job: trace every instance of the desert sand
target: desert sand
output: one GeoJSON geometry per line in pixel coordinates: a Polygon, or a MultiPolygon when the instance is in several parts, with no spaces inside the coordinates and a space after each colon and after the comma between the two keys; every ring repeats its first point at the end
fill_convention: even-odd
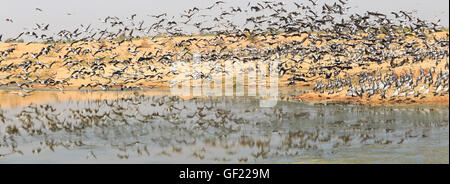
{"type": "MultiPolygon", "coordinates": [[[[97,42],[80,42],[71,44],[61,43],[46,44],[42,43],[0,43],[0,51],[5,51],[13,49],[14,50],[1,60],[0,67],[16,66],[14,70],[0,70],[0,85],[3,84],[2,89],[13,90],[21,90],[15,85],[7,85],[13,81],[24,82],[33,78],[41,80],[66,81],[56,85],[46,85],[34,83],[26,88],[35,89],[35,93],[41,89],[58,91],[77,90],[102,90],[101,85],[94,85],[113,81],[114,85],[107,90],[119,89],[125,85],[132,88],[137,86],[141,89],[163,88],[172,87],[170,82],[176,76],[170,72],[171,66],[163,61],[147,60],[137,61],[143,55],[135,53],[155,53],[162,55],[169,53],[178,53],[179,57],[170,59],[176,62],[182,61],[187,57],[192,57],[189,53],[211,51],[215,52],[216,47],[207,44],[218,37],[212,36],[191,36],[193,37],[155,38],[142,38],[124,42],[118,46],[115,42],[109,41],[97,42]],[[75,77],[76,71],[85,72],[95,64],[103,67],[99,74],[82,73],[75,77]],[[37,53],[50,46],[55,48],[46,55],[41,56],[37,59],[32,59],[32,53],[37,53]],[[60,59],[72,49],[79,49],[77,54],[73,54],[70,60],[60,59]],[[39,63],[25,70],[20,68],[24,62],[39,63]],[[198,40],[194,43],[183,47],[179,44],[192,39],[198,40]],[[130,61],[131,65],[120,63],[116,64],[109,62],[115,59],[121,61],[130,61]],[[115,72],[128,66],[124,71],[125,75],[114,75],[115,72]],[[91,54],[101,47],[110,49],[96,54],[91,54]],[[144,78],[145,75],[153,77],[144,78]],[[77,61],[70,63],[66,61],[77,61]]],[[[315,63],[306,60],[301,63],[292,62],[299,57],[288,55],[280,55],[279,60],[287,65],[297,66],[298,70],[293,73],[288,72],[279,78],[278,84],[280,88],[301,88],[308,92],[296,96],[297,99],[315,102],[322,102],[339,101],[375,105],[395,104],[399,105],[412,104],[449,104],[449,93],[434,94],[430,93],[421,98],[408,97],[383,99],[378,95],[363,98],[346,96],[346,89],[333,94],[321,93],[311,90],[317,81],[326,80],[322,77],[307,76],[309,69],[319,66],[332,66],[334,59],[332,55],[324,55],[320,61],[315,63]],[[291,78],[299,73],[306,77],[306,81],[289,84],[291,78]]],[[[307,34],[300,36],[284,37],[263,41],[263,37],[257,37],[250,40],[241,40],[234,38],[222,37],[228,48],[228,53],[233,53],[233,50],[250,47],[261,49],[278,46],[277,44],[271,45],[263,44],[268,42],[287,43],[304,40],[307,34]]],[[[399,75],[411,72],[415,75],[419,74],[420,69],[427,71],[434,67],[435,71],[445,70],[445,61],[449,62],[447,57],[438,62],[429,59],[418,63],[407,63],[399,67],[395,67],[391,70],[399,75]]],[[[369,72],[373,71],[388,73],[389,61],[384,61],[380,64],[371,64],[367,66],[360,66],[356,65],[335,77],[344,76],[352,76],[352,81],[357,80],[357,75],[364,71],[369,72]]],[[[448,30],[431,35],[438,39],[448,37],[448,30]]],[[[3,104],[8,103],[8,95],[0,95],[3,104]]],[[[317,47],[325,45],[326,41],[314,44],[317,47]]],[[[418,38],[409,35],[408,40],[413,41],[418,38]]],[[[307,38],[302,45],[311,46],[307,38]]],[[[394,91],[392,89],[387,91],[387,96],[394,91]]],[[[340,44],[344,44],[340,41],[329,40],[340,44]]],[[[182,80],[192,80],[189,76],[182,80]]],[[[219,65],[225,61],[217,60],[219,65]]],[[[250,87],[245,82],[244,87],[250,87]]]]}

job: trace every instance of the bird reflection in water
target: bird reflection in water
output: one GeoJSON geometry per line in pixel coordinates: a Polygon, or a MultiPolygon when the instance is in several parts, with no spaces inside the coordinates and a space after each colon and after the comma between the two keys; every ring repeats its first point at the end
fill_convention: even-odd
{"type": "Polygon", "coordinates": [[[369,145],[393,145],[412,144],[432,138],[448,131],[448,112],[446,108],[421,106],[407,107],[381,107],[358,105],[312,104],[290,101],[281,101],[277,106],[270,108],[259,107],[258,98],[240,97],[205,97],[189,99],[183,99],[177,96],[146,96],[137,94],[126,97],[113,99],[70,100],[40,104],[32,104],[20,107],[0,107],[0,158],[5,159],[15,156],[64,154],[63,149],[80,154],[80,158],[94,160],[106,158],[123,160],[134,159],[152,162],[164,158],[180,158],[193,162],[197,161],[235,163],[253,163],[295,157],[301,155],[333,155],[348,147],[361,147],[369,145]]]}

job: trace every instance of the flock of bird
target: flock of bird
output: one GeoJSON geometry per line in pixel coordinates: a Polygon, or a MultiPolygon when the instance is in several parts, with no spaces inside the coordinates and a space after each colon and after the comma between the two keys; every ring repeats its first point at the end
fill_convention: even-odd
{"type": "Polygon", "coordinates": [[[434,68],[432,68],[425,74],[424,69],[420,68],[420,74],[415,78],[412,70],[402,75],[398,75],[393,72],[383,74],[375,71],[371,72],[361,72],[358,76],[357,84],[352,83],[351,77],[349,76],[345,79],[338,78],[334,80],[329,78],[326,83],[322,81],[317,82],[314,87],[314,90],[323,93],[327,90],[329,95],[340,92],[347,88],[346,96],[355,97],[362,97],[366,94],[369,98],[375,95],[379,95],[380,99],[385,99],[396,100],[396,97],[409,97],[419,99],[426,98],[426,95],[430,94],[443,96],[448,93],[449,87],[448,80],[449,82],[449,78],[448,62],[446,62],[444,71],[435,72],[434,68]],[[391,94],[387,96],[387,90],[394,90],[391,94]],[[434,89],[431,92],[430,89],[434,89]]]}
{"type": "MultiPolygon", "coordinates": [[[[413,16],[411,12],[402,11],[385,14],[369,11],[363,14],[349,13],[350,5],[344,0],[321,4],[311,0],[301,3],[289,3],[271,1],[251,2],[243,7],[226,7],[227,3],[218,1],[205,8],[194,7],[185,11],[178,17],[165,13],[157,15],[147,15],[143,17],[153,22],[146,24],[136,13],[124,19],[112,16],[101,19],[99,25],[106,25],[106,28],[95,28],[91,25],[82,25],[72,30],[64,29],[51,36],[49,24],[36,24],[32,31],[27,31],[4,41],[9,43],[8,48],[0,51],[0,87],[16,87],[23,89],[43,86],[63,90],[67,87],[76,85],[76,89],[129,90],[153,87],[155,83],[167,82],[180,72],[169,68],[176,62],[192,62],[193,54],[199,52],[202,62],[214,61],[219,69],[212,70],[208,73],[201,73],[199,78],[208,79],[212,74],[226,71],[222,61],[233,61],[252,62],[279,59],[280,63],[277,68],[281,80],[285,80],[288,85],[310,84],[313,92],[322,95],[344,94],[351,97],[388,99],[394,100],[400,97],[425,98],[430,94],[439,95],[448,95],[449,81],[449,34],[436,22],[429,22],[413,16]],[[23,51],[23,44],[35,48],[28,51],[23,51]],[[21,39],[32,40],[27,43],[16,43],[21,39]]],[[[27,96],[27,92],[23,91],[18,95],[27,96]]],[[[193,78],[197,75],[192,74],[187,77],[193,78]]],[[[9,17],[6,21],[14,23],[9,17]]],[[[258,67],[250,69],[262,70],[258,67]]]]}

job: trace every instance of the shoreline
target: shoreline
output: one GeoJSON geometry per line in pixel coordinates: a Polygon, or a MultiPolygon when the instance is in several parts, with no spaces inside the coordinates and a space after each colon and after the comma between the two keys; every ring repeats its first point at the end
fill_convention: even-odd
{"type": "MultiPolygon", "coordinates": [[[[58,101],[71,100],[75,101],[92,100],[103,100],[136,97],[141,95],[148,96],[176,96],[186,100],[197,98],[219,98],[228,97],[232,98],[253,97],[262,97],[260,96],[224,96],[209,96],[205,95],[197,96],[185,96],[173,94],[170,93],[170,88],[166,87],[145,88],[137,90],[126,90],[114,89],[105,91],[98,89],[86,90],[68,89],[61,91],[57,89],[45,88],[36,88],[26,89],[30,91],[26,96],[21,96],[18,94],[13,93],[16,92],[23,91],[20,89],[8,88],[2,87],[0,90],[0,107],[15,107],[24,106],[32,104],[43,104],[50,103],[54,101],[58,101]]],[[[321,105],[357,105],[380,106],[415,106],[428,105],[432,106],[436,105],[441,106],[450,106],[448,96],[439,96],[423,99],[419,101],[414,101],[414,98],[402,98],[395,100],[383,100],[371,99],[373,100],[362,99],[358,97],[348,97],[336,95],[332,96],[324,95],[319,95],[314,93],[308,92],[301,94],[289,94],[289,92],[282,92],[276,99],[280,101],[284,101],[300,103],[307,103],[321,105]]],[[[288,90],[289,88],[285,87],[281,87],[279,91],[288,90]]]]}

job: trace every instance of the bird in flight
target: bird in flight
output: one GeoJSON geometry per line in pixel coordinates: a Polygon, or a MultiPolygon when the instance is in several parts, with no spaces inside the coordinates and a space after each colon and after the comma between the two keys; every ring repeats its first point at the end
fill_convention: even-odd
{"type": "Polygon", "coordinates": [[[311,0],[307,0],[310,1],[315,7],[317,5],[315,1],[311,0]]]}
{"type": "Polygon", "coordinates": [[[167,13],[162,13],[164,14],[156,15],[155,15],[151,17],[158,18],[159,18],[163,16],[167,16],[167,13]]]}
{"type": "Polygon", "coordinates": [[[39,8],[35,8],[36,11],[38,11],[42,12],[43,10],[39,8]]]}
{"type": "Polygon", "coordinates": [[[13,23],[13,20],[10,18],[6,18],[6,21],[9,22],[13,23]]]}

